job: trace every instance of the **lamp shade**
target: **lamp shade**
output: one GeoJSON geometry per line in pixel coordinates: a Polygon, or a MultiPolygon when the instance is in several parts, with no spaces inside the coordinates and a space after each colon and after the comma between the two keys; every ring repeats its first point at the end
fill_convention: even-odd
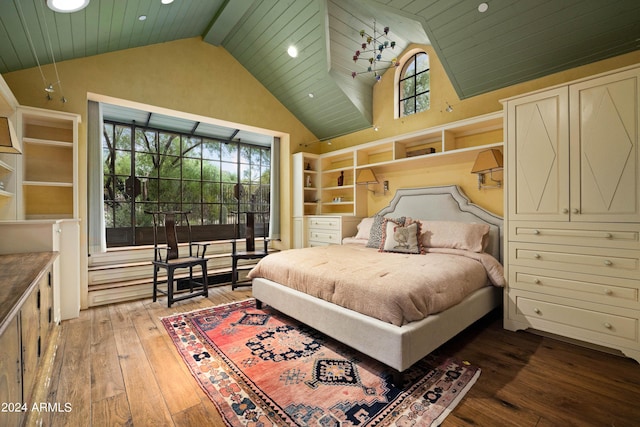
{"type": "Polygon", "coordinates": [[[477,156],[474,164],[472,168],[471,173],[481,173],[486,172],[503,167],[503,157],[502,152],[498,149],[494,148],[480,152],[477,156]]]}
{"type": "Polygon", "coordinates": [[[11,121],[6,117],[0,117],[0,153],[6,153],[21,154],[21,147],[18,139],[16,135],[11,121]]]}
{"type": "Polygon", "coordinates": [[[369,168],[364,168],[366,169],[361,169],[358,173],[356,180],[357,185],[358,184],[369,184],[378,183],[378,181],[373,171],[369,168]]]}

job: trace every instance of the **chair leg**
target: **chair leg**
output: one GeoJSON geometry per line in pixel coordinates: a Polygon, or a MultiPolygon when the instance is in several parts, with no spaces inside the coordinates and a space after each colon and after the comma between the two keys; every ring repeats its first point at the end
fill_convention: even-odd
{"type": "Polygon", "coordinates": [[[169,308],[170,308],[173,302],[173,273],[174,273],[173,269],[169,268],[167,272],[167,293],[168,299],[167,303],[169,308]]]}
{"type": "Polygon", "coordinates": [[[208,299],[208,280],[207,265],[207,261],[202,262],[202,268],[203,278],[202,282],[203,290],[203,296],[208,299]]]}
{"type": "Polygon", "coordinates": [[[158,285],[157,281],[158,271],[158,267],[154,265],[153,280],[153,302],[156,302],[157,300],[157,285],[158,285]]]}
{"type": "Polygon", "coordinates": [[[237,265],[238,267],[238,260],[237,258],[233,258],[232,261],[232,290],[237,282],[238,276],[237,265]]]}

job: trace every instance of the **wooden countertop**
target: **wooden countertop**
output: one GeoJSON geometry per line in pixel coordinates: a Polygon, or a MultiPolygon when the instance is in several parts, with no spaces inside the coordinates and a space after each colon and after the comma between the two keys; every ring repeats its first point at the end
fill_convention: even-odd
{"type": "Polygon", "coordinates": [[[9,323],[20,309],[32,289],[38,282],[49,266],[51,266],[58,255],[58,252],[37,252],[35,253],[27,253],[0,255],[0,334],[2,334],[9,323]]]}

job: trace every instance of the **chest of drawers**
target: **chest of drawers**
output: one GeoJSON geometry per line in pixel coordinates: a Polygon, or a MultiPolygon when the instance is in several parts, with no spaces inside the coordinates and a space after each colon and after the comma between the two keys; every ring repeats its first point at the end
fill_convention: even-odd
{"type": "Polygon", "coordinates": [[[357,232],[357,226],[361,218],[352,216],[332,215],[313,215],[306,217],[306,242],[305,246],[319,246],[333,244],[341,244],[343,238],[355,236],[357,232]]]}

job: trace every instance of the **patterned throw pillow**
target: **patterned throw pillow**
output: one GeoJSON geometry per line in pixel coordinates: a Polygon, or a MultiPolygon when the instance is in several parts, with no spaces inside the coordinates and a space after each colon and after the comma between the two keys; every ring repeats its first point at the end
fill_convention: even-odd
{"type": "MultiPolygon", "coordinates": [[[[375,215],[373,223],[370,230],[369,240],[368,241],[366,247],[379,249],[381,246],[383,234],[384,229],[383,228],[386,218],[380,215],[375,215]]],[[[406,217],[400,217],[392,220],[400,225],[404,225],[406,217]]]]}
{"type": "Polygon", "coordinates": [[[421,254],[420,239],[420,222],[414,222],[407,224],[401,225],[391,220],[386,220],[383,229],[383,239],[379,250],[382,252],[394,252],[418,254],[421,254]]]}

